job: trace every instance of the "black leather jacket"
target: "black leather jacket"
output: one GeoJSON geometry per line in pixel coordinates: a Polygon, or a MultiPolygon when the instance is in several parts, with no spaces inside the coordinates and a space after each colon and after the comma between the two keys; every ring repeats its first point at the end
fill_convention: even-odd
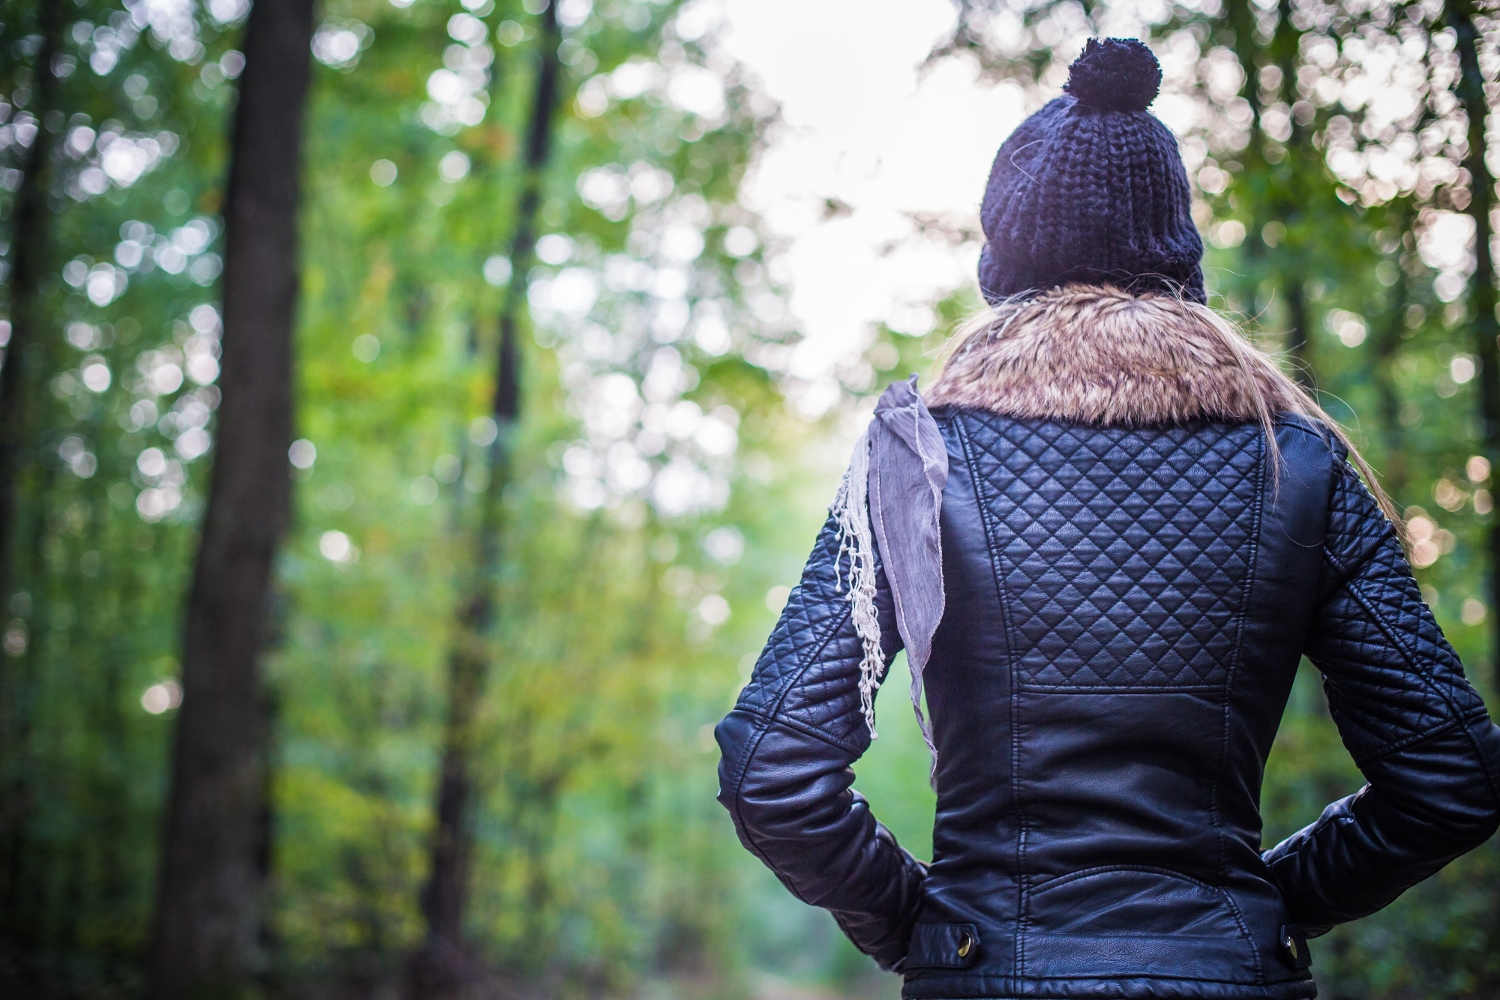
{"type": "MultiPolygon", "coordinates": [[[[1206,424],[1157,430],[1100,429],[937,407],[951,465],[941,520],[947,604],[925,680],[939,754],[933,862],[926,866],[901,849],[852,788],[854,762],[870,744],[857,689],[861,652],[839,576],[836,535],[826,526],[738,705],[719,725],[721,795],[743,842],[803,901],[829,909],[852,940],[886,968],[903,972],[907,998],[1088,997],[1313,997],[1306,938],[1374,911],[1494,833],[1500,813],[1500,737],[1416,586],[1393,530],[1329,436],[1296,417],[1279,422],[1280,475],[1269,476],[1265,436],[1255,424],[1206,424]],[[1281,844],[1262,852],[1258,804],[1264,765],[1302,655],[1322,670],[1332,715],[1367,784],[1281,844]]],[[[882,582],[879,601],[887,662],[897,651],[889,592],[882,582]]]]}

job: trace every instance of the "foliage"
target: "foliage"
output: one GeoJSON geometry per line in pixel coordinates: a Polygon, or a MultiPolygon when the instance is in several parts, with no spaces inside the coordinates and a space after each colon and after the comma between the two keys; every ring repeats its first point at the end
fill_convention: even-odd
{"type": "MultiPolygon", "coordinates": [[[[496,975],[559,995],[630,992],[649,980],[686,995],[737,995],[785,979],[889,993],[823,916],[796,903],[737,845],[717,804],[711,728],[746,675],[820,522],[847,434],[884,381],[932,363],[945,333],[978,304],[964,291],[934,305],[933,331],[916,338],[884,328],[840,372],[849,394],[821,424],[799,421],[783,403],[793,333],[769,270],[777,248],[739,199],[739,189],[776,108],[675,0],[561,0],[566,107],[544,193],[538,267],[512,275],[509,253],[539,8],[535,0],[328,0],[321,13],[305,172],[295,528],[282,554],[269,645],[275,725],[267,995],[364,995],[392,988],[423,933],[419,908],[442,724],[444,654],[482,479],[498,309],[508,282],[525,281],[531,322],[493,679],[479,710],[483,743],[469,934],[496,975]]],[[[36,128],[58,137],[42,304],[51,320],[44,341],[14,360],[42,388],[17,535],[23,541],[0,632],[0,978],[39,996],[136,996],[149,919],[174,693],[180,607],[214,439],[220,189],[246,3],[69,0],[58,109],[33,106],[36,4],[7,4],[0,29],[0,217],[7,218],[36,128]]],[[[1296,354],[1407,509],[1425,593],[1468,663],[1489,662],[1482,540],[1494,506],[1481,449],[1460,224],[1462,133],[1450,98],[1451,48],[1434,9],[1407,4],[1163,4],[1152,18],[1100,3],[975,3],[933,59],[961,58],[1050,94],[1080,38],[1094,27],[1143,32],[1163,55],[1174,119],[1199,191],[1212,288],[1258,337],[1296,354]],[[1398,114],[1368,94],[1404,87],[1417,96],[1398,114]]],[[[1480,996],[1500,982],[1500,854],[1492,843],[1378,916],[1334,933],[1316,953],[1328,996],[1480,996]]],[[[1358,785],[1309,667],[1295,689],[1263,792],[1269,842],[1358,785]]],[[[881,737],[859,769],[861,788],[905,845],[927,854],[932,806],[923,748],[900,697],[886,696],[881,737]]]]}

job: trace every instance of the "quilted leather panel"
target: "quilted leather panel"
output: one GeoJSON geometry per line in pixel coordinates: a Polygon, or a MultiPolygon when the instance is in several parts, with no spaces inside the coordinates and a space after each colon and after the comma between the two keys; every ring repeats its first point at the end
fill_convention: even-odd
{"type": "Polygon", "coordinates": [[[1055,689],[1142,689],[1220,687],[1225,683],[1237,648],[1237,629],[1252,569],[1263,437],[1254,425],[1213,425],[1145,431],[1083,427],[1042,420],[1017,420],[970,410],[960,417],[987,515],[1022,685],[1055,689]]]}
{"type": "MultiPolygon", "coordinates": [[[[850,616],[848,595],[849,557],[840,555],[835,523],[830,516],[821,531],[797,587],[791,593],[777,625],[756,664],[751,683],[744,688],[735,707],[765,716],[789,719],[859,754],[871,741],[860,710],[858,686],[862,647],[850,616]]],[[[881,620],[881,636],[887,667],[900,647],[891,594],[884,581],[877,552],[877,611],[881,620]]]]}
{"type": "Polygon", "coordinates": [[[754,681],[741,692],[737,707],[764,715],[770,715],[796,670],[806,661],[813,658],[848,615],[848,602],[835,599],[837,586],[833,576],[838,547],[831,517],[818,537],[798,586],[793,589],[776,626],[754,668],[754,681]]]}
{"type": "Polygon", "coordinates": [[[1332,587],[1322,608],[1321,625],[1307,653],[1323,672],[1331,710],[1345,743],[1358,764],[1451,722],[1483,711],[1483,703],[1465,679],[1461,663],[1426,606],[1392,528],[1353,469],[1344,464],[1336,480],[1330,504],[1326,553],[1332,587]]]}

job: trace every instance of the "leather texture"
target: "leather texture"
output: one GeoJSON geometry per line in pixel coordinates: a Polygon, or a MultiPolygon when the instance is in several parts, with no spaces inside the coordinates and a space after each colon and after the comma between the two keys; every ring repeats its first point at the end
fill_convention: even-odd
{"type": "MultiPolygon", "coordinates": [[[[1492,834],[1500,822],[1500,736],[1422,599],[1394,533],[1328,433],[1297,417],[1278,422],[1275,472],[1264,435],[1254,424],[1207,424],[1151,430],[1097,428],[937,407],[950,467],[941,520],[946,605],[925,677],[938,754],[934,860],[927,866],[904,851],[854,790],[852,765],[868,746],[858,689],[861,648],[850,619],[833,528],[826,525],[746,688],[719,728],[721,797],[744,843],[803,901],[829,909],[854,943],[884,967],[904,973],[906,998],[1097,997],[1299,998],[1315,996],[1305,937],[1372,912],[1492,834]],[[1259,792],[1265,763],[1302,655],[1322,670],[1334,719],[1368,785],[1327,809],[1316,823],[1262,854],[1259,792]]],[[[889,590],[882,580],[877,599],[887,668],[898,647],[889,590]]]]}

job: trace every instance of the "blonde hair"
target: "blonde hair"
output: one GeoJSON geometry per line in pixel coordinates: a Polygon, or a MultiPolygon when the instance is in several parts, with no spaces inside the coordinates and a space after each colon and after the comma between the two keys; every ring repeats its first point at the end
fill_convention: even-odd
{"type": "Polygon", "coordinates": [[[1406,540],[1403,520],[1372,469],[1342,427],[1318,403],[1312,394],[1225,316],[1205,305],[1162,293],[1135,294],[1112,286],[1073,285],[1009,297],[965,322],[940,350],[938,374],[927,394],[930,405],[972,405],[1022,417],[1066,417],[1103,425],[1164,426],[1199,419],[1258,422],[1264,432],[1273,486],[1279,484],[1280,453],[1275,434],[1275,421],[1281,414],[1297,414],[1341,444],[1404,545],[1406,540]]]}

